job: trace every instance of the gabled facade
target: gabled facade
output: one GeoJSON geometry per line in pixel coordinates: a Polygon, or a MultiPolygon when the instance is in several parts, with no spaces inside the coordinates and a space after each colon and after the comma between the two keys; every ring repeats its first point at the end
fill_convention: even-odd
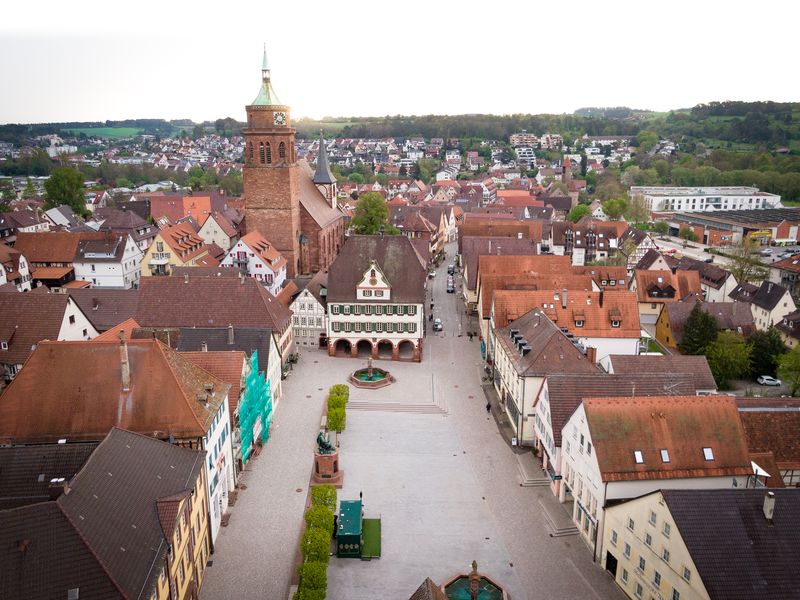
{"type": "MultiPolygon", "coordinates": [[[[756,330],[751,311],[735,302],[700,302],[703,311],[713,316],[720,331],[733,331],[745,339],[756,330]]],[[[692,310],[699,299],[694,302],[671,303],[663,305],[656,326],[656,339],[665,346],[680,348],[682,338],[686,322],[692,310]]]]}
{"type": "Polygon", "coordinates": [[[758,291],[754,294],[750,304],[751,309],[756,326],[760,330],[767,330],[770,326],[781,322],[786,315],[794,312],[797,308],[789,290],[784,287],[769,281],[763,281],[758,291]]]}
{"type": "Polygon", "coordinates": [[[275,297],[279,294],[284,285],[286,279],[287,265],[286,260],[276,248],[257,231],[253,231],[243,237],[231,247],[226,256],[220,264],[224,267],[237,267],[243,275],[253,278],[262,283],[275,297]]]}
{"type": "Polygon", "coordinates": [[[328,276],[327,300],[329,312],[328,347],[330,356],[370,356],[374,358],[421,361],[425,318],[424,309],[426,270],[419,255],[414,249],[410,239],[403,236],[352,236],[330,269],[328,276]]]}
{"type": "Polygon", "coordinates": [[[239,235],[238,231],[232,226],[222,213],[218,212],[212,212],[208,217],[202,226],[198,235],[202,238],[209,244],[217,244],[223,251],[228,252],[238,239],[239,235]]]}
{"type": "Polygon", "coordinates": [[[75,280],[91,282],[92,287],[103,288],[132,289],[138,288],[142,270],[142,262],[143,254],[132,238],[125,233],[107,233],[105,238],[99,240],[93,239],[83,240],[79,242],[76,254],[73,262],[75,271],[75,280]]]}
{"type": "Polygon", "coordinates": [[[318,348],[327,348],[328,315],[327,306],[327,273],[319,272],[301,291],[293,297],[290,306],[293,313],[294,340],[297,347],[318,348]]]}
{"type": "Polygon", "coordinates": [[[182,223],[165,229],[157,234],[142,260],[142,276],[169,276],[175,267],[193,266],[200,259],[208,255],[208,248],[204,241],[189,223],[182,223]]]}
{"type": "Polygon", "coordinates": [[[22,253],[4,244],[0,244],[0,286],[9,283],[14,284],[19,292],[31,291],[31,276],[28,262],[22,253]]]}
{"type": "Polygon", "coordinates": [[[662,307],[666,303],[682,302],[691,297],[703,297],[698,271],[678,271],[674,268],[670,270],[665,271],[649,270],[635,270],[633,279],[631,281],[631,290],[637,294],[640,319],[642,323],[656,323],[662,307]]]}

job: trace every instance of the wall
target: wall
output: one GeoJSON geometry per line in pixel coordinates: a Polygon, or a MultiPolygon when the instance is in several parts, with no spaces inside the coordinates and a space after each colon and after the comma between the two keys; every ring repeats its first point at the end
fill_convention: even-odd
{"type": "Polygon", "coordinates": [[[71,298],[69,298],[65,312],[62,318],[62,322],[58,337],[58,341],[86,341],[98,336],[99,332],[94,327],[77,305],[71,298]],[[75,321],[70,324],[70,317],[75,321]]]}
{"type": "Polygon", "coordinates": [[[233,474],[234,468],[232,446],[232,429],[228,405],[229,400],[227,394],[203,440],[203,448],[208,454],[205,463],[206,479],[208,483],[209,509],[211,525],[211,537],[214,542],[218,534],[221,522],[221,515],[227,510],[229,491],[233,489],[235,484],[233,474]]]}

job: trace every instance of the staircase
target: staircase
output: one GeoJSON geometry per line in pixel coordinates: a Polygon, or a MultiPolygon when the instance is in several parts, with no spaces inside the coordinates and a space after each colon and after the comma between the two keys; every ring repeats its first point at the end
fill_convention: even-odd
{"type": "Polygon", "coordinates": [[[449,412],[445,398],[435,380],[435,376],[432,375],[431,382],[431,388],[432,402],[407,402],[385,401],[374,401],[358,399],[351,399],[347,402],[346,409],[350,410],[373,411],[380,411],[415,414],[448,414],[449,412]]]}
{"type": "Polygon", "coordinates": [[[540,499],[539,503],[545,518],[545,523],[547,528],[550,533],[551,537],[566,537],[580,534],[578,528],[569,520],[570,525],[566,525],[566,514],[559,506],[556,510],[564,512],[564,518],[559,526],[540,499]]]}
{"type": "Polygon", "coordinates": [[[550,480],[548,477],[540,475],[536,476],[530,476],[526,471],[521,459],[521,455],[516,455],[518,464],[518,478],[522,487],[542,487],[550,485],[550,480]]]}

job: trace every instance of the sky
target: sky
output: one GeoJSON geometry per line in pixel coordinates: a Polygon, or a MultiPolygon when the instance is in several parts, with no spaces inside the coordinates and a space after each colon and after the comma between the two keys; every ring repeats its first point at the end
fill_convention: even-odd
{"type": "Polygon", "coordinates": [[[266,42],[274,89],[282,102],[291,106],[293,117],[459,114],[570,113],[583,106],[619,106],[664,111],[716,100],[800,101],[800,87],[794,73],[793,27],[800,15],[800,1],[778,0],[770,4],[738,1],[678,0],[672,2],[499,0],[493,2],[420,0],[390,3],[355,0],[226,3],[142,0],[133,2],[39,0],[4,4],[0,28],[0,54],[3,58],[3,84],[0,96],[0,123],[36,123],[149,118],[207,120],[229,117],[245,121],[245,106],[254,100],[260,88],[262,52],[266,42]]]}

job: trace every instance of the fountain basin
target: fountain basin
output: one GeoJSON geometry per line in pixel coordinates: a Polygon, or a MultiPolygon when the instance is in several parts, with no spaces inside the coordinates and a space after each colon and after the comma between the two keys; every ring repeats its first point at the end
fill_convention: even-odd
{"type": "Polygon", "coordinates": [[[348,378],[348,382],[355,387],[363,389],[377,389],[388,386],[395,381],[395,380],[388,371],[374,367],[370,369],[360,369],[353,372],[348,378]]]}

